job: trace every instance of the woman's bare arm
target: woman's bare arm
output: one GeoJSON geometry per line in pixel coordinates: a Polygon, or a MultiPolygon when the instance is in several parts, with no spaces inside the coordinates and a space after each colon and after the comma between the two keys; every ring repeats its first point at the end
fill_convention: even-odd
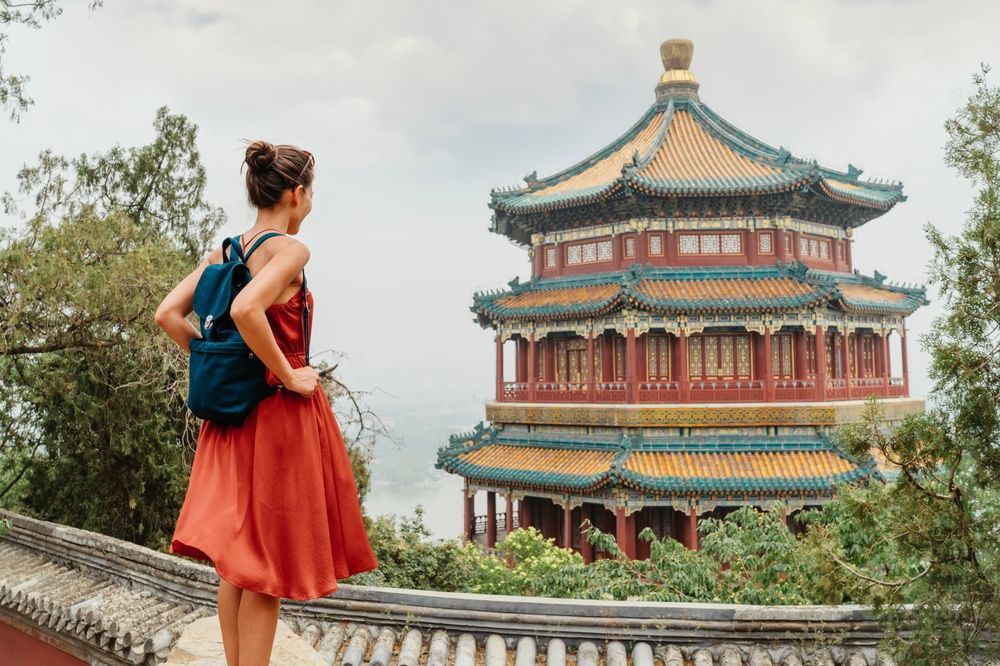
{"type": "Polygon", "coordinates": [[[279,245],[274,254],[233,301],[230,314],[247,345],[288,389],[310,395],[318,376],[312,368],[293,369],[278,346],[265,314],[265,310],[276,301],[283,291],[303,269],[310,256],[308,248],[298,241],[284,237],[268,241],[279,245]]]}
{"type": "Polygon", "coordinates": [[[204,270],[207,265],[221,261],[221,249],[217,248],[204,259],[199,266],[174,287],[163,300],[158,307],[155,314],[155,322],[183,349],[189,352],[189,344],[191,339],[201,337],[199,330],[191,324],[187,317],[192,311],[195,288],[204,270]]]}

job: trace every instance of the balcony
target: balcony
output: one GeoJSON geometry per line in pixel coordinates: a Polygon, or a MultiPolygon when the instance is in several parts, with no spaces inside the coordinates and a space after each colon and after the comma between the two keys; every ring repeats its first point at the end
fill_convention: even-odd
{"type": "Polygon", "coordinates": [[[620,404],[638,403],[643,404],[753,402],[782,402],[863,400],[871,396],[882,398],[906,397],[907,393],[904,377],[889,377],[887,384],[881,377],[826,379],[822,393],[816,378],[798,379],[775,379],[769,382],[760,379],[674,381],[598,382],[537,382],[533,390],[530,382],[502,382],[499,402],[573,403],[620,404]]]}

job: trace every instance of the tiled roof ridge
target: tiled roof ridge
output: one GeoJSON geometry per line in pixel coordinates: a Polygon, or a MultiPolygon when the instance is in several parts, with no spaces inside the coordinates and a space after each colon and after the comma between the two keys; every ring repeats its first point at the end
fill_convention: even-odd
{"type": "MultiPolygon", "coordinates": [[[[363,663],[419,666],[426,650],[428,666],[513,663],[517,666],[534,663],[536,654],[550,666],[567,666],[575,652],[576,663],[594,666],[655,666],[655,658],[668,665],[691,662],[707,666],[800,664],[810,658],[845,664],[892,664],[875,649],[883,632],[868,609],[857,606],[756,606],[702,603],[558,599],[370,587],[342,583],[334,595],[310,601],[282,600],[281,617],[331,665],[356,666],[363,663]]],[[[154,665],[163,662],[185,625],[214,611],[216,575],[210,566],[175,556],[149,557],[156,552],[121,540],[1,510],[15,528],[0,544],[0,618],[71,651],[89,663],[154,665]],[[149,639],[134,636],[127,646],[117,623],[143,611],[123,603],[102,613],[100,604],[77,608],[73,620],[66,613],[72,598],[58,580],[74,574],[81,584],[102,586],[104,596],[124,601],[142,589],[162,598],[182,591],[197,600],[192,614],[157,627],[157,615],[150,618],[154,632],[149,639]],[[116,555],[113,566],[95,568],[86,551],[116,555]],[[145,576],[122,562],[150,562],[145,576]]]]}
{"type": "MultiPolygon", "coordinates": [[[[666,112],[659,104],[652,104],[643,114],[626,132],[599,150],[580,160],[568,167],[543,178],[537,178],[537,171],[523,178],[527,186],[505,190],[490,190],[494,198],[507,198],[552,186],[582,172],[597,163],[613,154],[633,139],[658,115],[666,112]]],[[[668,123],[664,122],[664,130],[668,123]]]]}

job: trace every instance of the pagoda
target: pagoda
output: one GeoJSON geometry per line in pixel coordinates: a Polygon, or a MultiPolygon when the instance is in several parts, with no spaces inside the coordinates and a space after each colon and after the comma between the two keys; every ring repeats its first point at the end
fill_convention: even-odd
{"type": "Polygon", "coordinates": [[[689,67],[694,46],[687,40],[669,40],[660,46],[664,67],[651,108],[617,140],[584,160],[549,177],[526,176],[525,185],[491,191],[492,230],[526,247],[532,262],[530,281],[511,280],[507,289],[474,294],[476,322],[496,332],[496,395],[486,406],[486,421],[438,450],[436,467],[463,476],[464,535],[494,547],[499,534],[530,525],[591,561],[596,555],[579,528],[584,519],[613,534],[628,557],[648,558],[648,543],[636,537],[645,527],[697,549],[697,520],[748,505],[782,507],[782,516],[830,501],[841,483],[883,479],[876,460],[853,457],[836,444],[835,428],[859,419],[868,397],[878,396],[890,423],[923,408],[923,400],[909,398],[905,318],[927,302],[925,287],[889,283],[883,274],[863,275],[852,266],[852,231],[905,200],[901,184],[861,180],[861,169],[833,170],[762,142],[728,122],[699,99],[699,83],[689,67]],[[486,494],[486,515],[476,517],[474,501],[480,491],[486,494]],[[506,510],[497,512],[497,494],[504,498],[506,510]]]}

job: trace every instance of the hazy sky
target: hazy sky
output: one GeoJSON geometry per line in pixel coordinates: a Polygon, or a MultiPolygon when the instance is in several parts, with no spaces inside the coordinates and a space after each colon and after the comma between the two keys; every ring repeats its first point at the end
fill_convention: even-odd
{"type": "MultiPolygon", "coordinates": [[[[532,172],[548,175],[596,151],[630,127],[649,108],[660,72],[659,42],[685,36],[696,43],[692,68],[701,83],[701,99],[722,116],[760,139],[840,170],[853,162],[869,176],[902,180],[909,200],[857,231],[855,265],[867,274],[877,269],[897,281],[924,282],[930,251],[921,227],[927,222],[957,233],[971,202],[971,186],[942,164],[943,123],[972,91],[971,76],[983,61],[1000,65],[1000,3],[920,1],[770,2],[519,2],[259,2],[112,0],[93,13],[82,0],[66,3],[66,14],[40,31],[16,30],[8,45],[8,71],[28,73],[35,104],[18,124],[0,120],[0,190],[13,188],[15,171],[47,147],[68,155],[148,142],[155,110],[164,104],[200,125],[199,143],[209,174],[208,195],[230,216],[224,234],[239,233],[253,222],[239,169],[246,137],[296,144],[317,154],[314,209],[300,236],[314,252],[307,273],[317,301],[314,349],[342,349],[344,378],[359,388],[379,387],[390,394],[374,402],[404,440],[403,450],[381,449],[371,510],[406,512],[418,501],[430,507],[429,522],[438,534],[449,537],[460,528],[459,479],[432,470],[434,451],[450,434],[483,418],[482,403],[493,391],[493,344],[468,311],[473,290],[500,285],[529,271],[525,251],[489,231],[489,190],[532,172]]],[[[911,341],[911,392],[927,394],[927,356],[911,341]]],[[[909,319],[912,333],[924,333],[941,305],[936,301],[909,319]]]]}

